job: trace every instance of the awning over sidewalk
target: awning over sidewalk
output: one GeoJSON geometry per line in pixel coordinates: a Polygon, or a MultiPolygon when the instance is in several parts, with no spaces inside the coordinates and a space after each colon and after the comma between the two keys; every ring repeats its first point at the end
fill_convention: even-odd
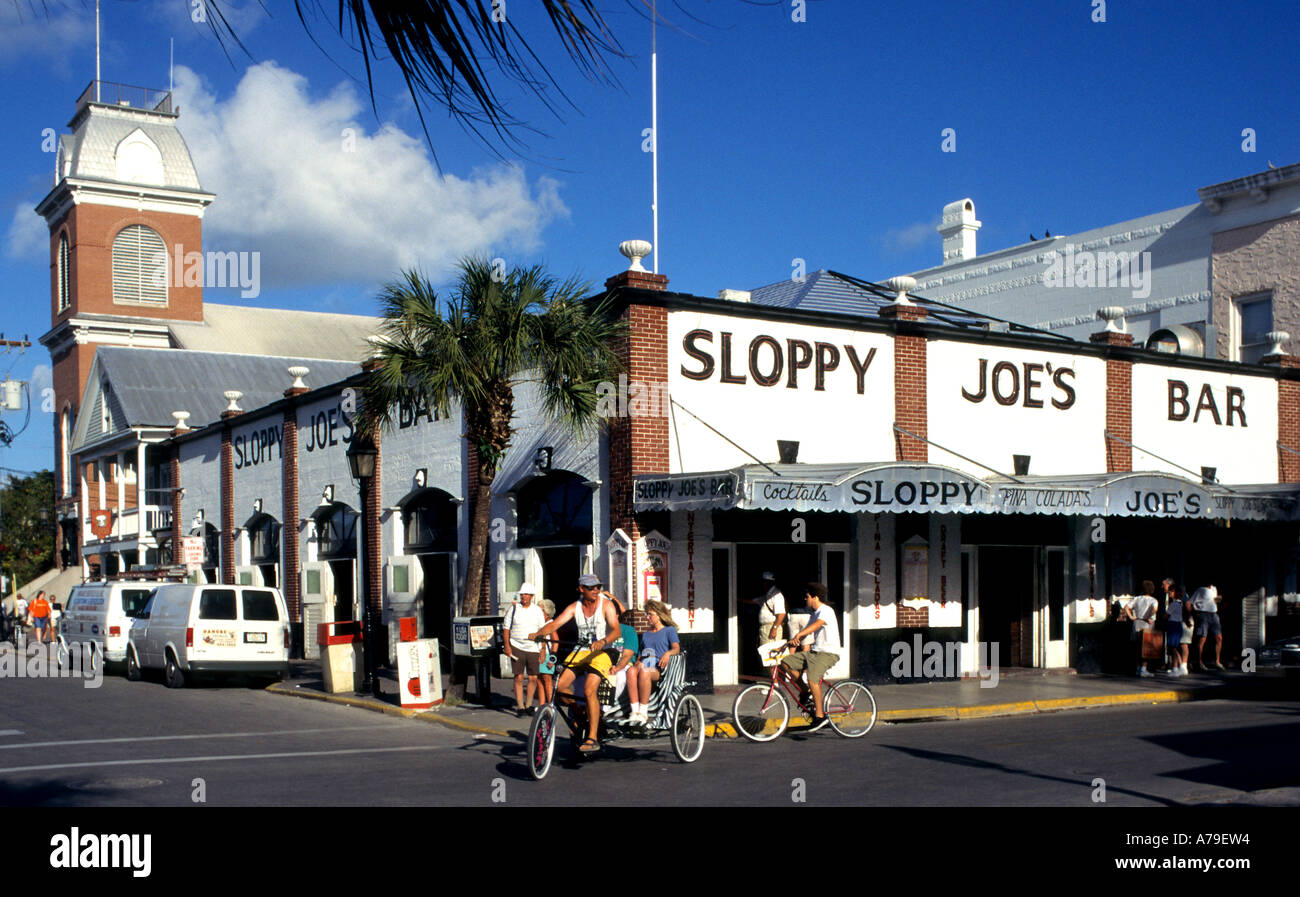
{"type": "Polygon", "coordinates": [[[634,494],[635,511],[665,510],[734,509],[808,512],[1046,514],[1096,516],[1287,521],[1300,519],[1300,489],[1293,484],[1267,484],[1227,487],[1206,485],[1160,471],[1086,475],[976,478],[955,469],[939,465],[888,462],[848,465],[755,464],[724,471],[637,477],[634,494]]]}

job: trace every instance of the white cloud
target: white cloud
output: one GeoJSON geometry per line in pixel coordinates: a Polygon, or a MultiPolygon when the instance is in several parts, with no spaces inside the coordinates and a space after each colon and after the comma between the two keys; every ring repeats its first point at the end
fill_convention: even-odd
{"type": "Polygon", "coordinates": [[[75,56],[69,50],[93,39],[93,8],[88,15],[84,7],[68,8],[50,4],[40,4],[0,2],[0,66],[23,59],[40,58],[44,65],[57,67],[61,71],[67,71],[67,61],[75,56]]]}
{"type": "Polygon", "coordinates": [[[18,204],[15,208],[5,239],[5,254],[11,258],[32,259],[40,259],[48,254],[50,235],[47,227],[42,218],[34,212],[35,201],[26,201],[18,204]]]}
{"type": "Polygon", "coordinates": [[[42,400],[45,389],[52,389],[52,369],[50,365],[41,363],[34,366],[28,379],[30,399],[34,410],[42,410],[42,400]]]}
{"type": "Polygon", "coordinates": [[[531,252],[540,246],[542,229],[557,216],[567,215],[554,180],[542,177],[530,185],[520,168],[503,164],[480,169],[467,178],[436,172],[424,141],[388,124],[369,134],[364,125],[369,109],[350,85],[340,84],[324,96],[310,96],[306,78],[271,61],[250,67],[229,99],[218,99],[191,69],[177,67],[175,94],[182,110],[178,124],[190,149],[203,187],[218,196],[203,219],[206,249],[260,251],[263,284],[270,287],[338,282],[376,282],[394,277],[401,267],[418,266],[435,280],[449,272],[460,256],[514,249],[531,252]]]}
{"type": "Polygon", "coordinates": [[[938,245],[939,239],[937,229],[939,224],[938,220],[930,222],[919,222],[903,228],[892,228],[886,231],[881,240],[887,250],[902,252],[914,249],[932,240],[938,245]]]}

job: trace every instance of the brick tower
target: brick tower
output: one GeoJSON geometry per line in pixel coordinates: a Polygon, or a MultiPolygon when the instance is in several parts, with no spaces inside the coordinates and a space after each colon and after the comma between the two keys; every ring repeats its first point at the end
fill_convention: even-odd
{"type": "Polygon", "coordinates": [[[39,339],[50,352],[53,373],[56,501],[62,528],[76,532],[79,477],[69,453],[73,428],[97,345],[170,347],[168,321],[202,321],[202,283],[187,284],[180,267],[185,253],[202,251],[202,215],[215,196],[202,190],[188,149],[176,126],[179,110],[173,107],[171,93],[94,80],[77,101],[75,113],[57,147],[53,188],[36,207],[50,231],[51,329],[39,339]]]}

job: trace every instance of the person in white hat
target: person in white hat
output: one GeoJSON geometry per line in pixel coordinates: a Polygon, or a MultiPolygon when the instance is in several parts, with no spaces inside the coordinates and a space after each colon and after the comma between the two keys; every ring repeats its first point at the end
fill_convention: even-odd
{"type": "Polygon", "coordinates": [[[767,586],[766,593],[753,601],[759,605],[759,627],[757,644],[760,648],[764,644],[781,638],[782,626],[786,619],[787,613],[785,597],[776,584],[775,575],[770,571],[765,571],[762,575],[763,584],[767,586]]]}
{"type": "Polygon", "coordinates": [[[530,711],[539,679],[539,663],[542,646],[527,636],[543,627],[546,621],[545,614],[534,600],[535,586],[527,581],[520,585],[517,602],[513,604],[507,612],[503,625],[508,633],[504,649],[506,656],[512,660],[516,714],[521,716],[530,711]],[[527,677],[527,696],[525,701],[524,682],[527,677]]]}

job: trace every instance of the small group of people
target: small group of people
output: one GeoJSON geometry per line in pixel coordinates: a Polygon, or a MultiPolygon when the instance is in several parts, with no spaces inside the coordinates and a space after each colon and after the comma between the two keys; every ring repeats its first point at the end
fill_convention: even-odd
{"type": "Polygon", "coordinates": [[[20,593],[15,596],[13,610],[9,625],[18,627],[25,626],[34,628],[37,643],[53,643],[55,635],[53,622],[54,616],[53,607],[54,595],[47,597],[44,590],[40,590],[30,602],[20,593]]]}
{"type": "Polygon", "coordinates": [[[1183,586],[1166,577],[1161,584],[1164,598],[1163,607],[1156,595],[1156,585],[1150,580],[1143,581],[1140,592],[1120,613],[1120,620],[1132,621],[1132,637],[1136,647],[1137,675],[1146,679],[1154,675],[1148,667],[1151,660],[1143,654],[1144,634],[1150,632],[1164,634],[1165,673],[1174,678],[1189,675],[1189,669],[1194,672],[1209,670],[1221,671],[1222,631],[1218,610],[1222,600],[1214,584],[1196,589],[1189,598],[1183,586]],[[1206,664],[1204,655],[1207,640],[1213,644],[1213,661],[1206,664]]]}
{"type": "Polygon", "coordinates": [[[557,614],[550,601],[536,602],[535,586],[526,582],[520,586],[517,602],[507,611],[503,624],[507,634],[504,654],[512,659],[517,715],[531,712],[536,684],[541,683],[541,703],[550,703],[554,687],[565,700],[586,705],[588,736],[578,750],[588,754],[601,749],[598,738],[602,704],[614,704],[626,690],[630,703],[629,726],[649,726],[649,705],[653,688],[673,656],[680,653],[680,640],[668,606],[656,600],[645,602],[650,627],[638,634],[633,613],[592,574],[584,574],[578,581],[579,599],[557,614]],[[556,642],[554,632],[571,621],[578,630],[578,644],[565,657],[563,672],[553,684],[556,642]]]}
{"type": "Polygon", "coordinates": [[[807,625],[799,629],[791,620],[784,595],[779,589],[773,571],[763,571],[762,580],[767,587],[765,594],[754,600],[759,604],[758,648],[763,649],[781,638],[784,623],[789,636],[783,647],[791,652],[780,661],[792,679],[798,680],[801,674],[806,678],[806,688],[812,700],[815,716],[809,731],[815,731],[829,724],[823,708],[821,680],[838,661],[842,651],[838,621],[833,609],[826,601],[828,591],[822,583],[810,582],[804,587],[806,604],[810,613],[807,625]]]}

